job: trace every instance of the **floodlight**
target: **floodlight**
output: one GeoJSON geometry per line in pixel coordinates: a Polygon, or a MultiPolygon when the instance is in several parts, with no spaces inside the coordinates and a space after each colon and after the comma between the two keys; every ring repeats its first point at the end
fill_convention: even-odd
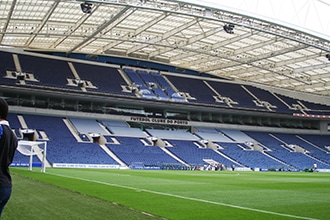
{"type": "Polygon", "coordinates": [[[91,13],[92,9],[92,4],[90,3],[84,2],[86,3],[81,3],[81,9],[83,13],[91,13]]]}
{"type": "Polygon", "coordinates": [[[232,24],[227,24],[223,26],[223,30],[224,29],[226,33],[230,34],[234,34],[234,31],[233,30],[235,26],[232,24]]]}
{"type": "Polygon", "coordinates": [[[330,62],[330,54],[326,54],[325,58],[326,57],[330,62]]]}

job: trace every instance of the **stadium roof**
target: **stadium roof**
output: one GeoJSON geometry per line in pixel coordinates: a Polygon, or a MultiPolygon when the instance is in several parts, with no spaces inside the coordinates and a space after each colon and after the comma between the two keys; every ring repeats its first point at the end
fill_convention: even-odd
{"type": "Polygon", "coordinates": [[[330,34],[330,26],[327,14],[330,10],[330,3],[326,0],[300,0],[272,1],[268,0],[232,1],[217,0],[213,1],[136,0],[92,0],[86,1],[58,0],[2,0],[0,6],[0,45],[39,51],[59,51],[69,53],[101,54],[140,59],[177,66],[181,69],[189,69],[227,79],[250,82],[302,92],[330,96],[330,34]]]}

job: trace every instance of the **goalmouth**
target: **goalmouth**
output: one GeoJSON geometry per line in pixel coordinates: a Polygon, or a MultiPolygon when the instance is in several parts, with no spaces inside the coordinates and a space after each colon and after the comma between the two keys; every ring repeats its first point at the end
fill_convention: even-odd
{"type": "Polygon", "coordinates": [[[17,150],[22,154],[28,156],[30,156],[29,166],[29,170],[33,170],[32,169],[33,156],[36,155],[40,160],[42,164],[41,168],[41,172],[46,172],[46,163],[48,163],[46,159],[47,147],[47,142],[28,141],[20,140],[22,141],[18,141],[18,145],[17,150]]]}

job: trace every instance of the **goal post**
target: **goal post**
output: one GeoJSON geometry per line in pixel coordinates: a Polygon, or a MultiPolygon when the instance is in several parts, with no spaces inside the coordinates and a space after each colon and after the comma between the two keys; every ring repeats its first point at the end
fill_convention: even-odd
{"type": "Polygon", "coordinates": [[[20,140],[22,141],[18,141],[18,145],[17,150],[22,154],[28,156],[30,156],[29,163],[29,170],[32,170],[33,156],[36,155],[40,160],[42,165],[41,166],[41,172],[46,172],[46,165],[47,161],[46,160],[47,146],[47,142],[28,141],[20,140]]]}

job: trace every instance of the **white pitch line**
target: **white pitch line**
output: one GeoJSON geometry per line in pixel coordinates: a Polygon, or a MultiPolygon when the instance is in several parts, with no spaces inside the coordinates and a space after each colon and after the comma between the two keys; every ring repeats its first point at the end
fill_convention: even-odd
{"type": "Polygon", "coordinates": [[[47,174],[64,177],[74,179],[90,182],[95,183],[111,186],[120,188],[124,188],[129,189],[140,192],[146,192],[161,195],[178,198],[192,201],[196,201],[206,203],[212,204],[229,207],[239,209],[251,211],[268,214],[280,216],[289,217],[298,219],[311,220],[320,220],[318,219],[288,214],[269,211],[252,208],[241,206],[224,203],[212,201],[196,198],[187,197],[168,193],[160,192],[133,187],[121,185],[110,183],[94,180],[77,177],[68,176],[60,174],[50,173],[45,173],[47,174]]]}

